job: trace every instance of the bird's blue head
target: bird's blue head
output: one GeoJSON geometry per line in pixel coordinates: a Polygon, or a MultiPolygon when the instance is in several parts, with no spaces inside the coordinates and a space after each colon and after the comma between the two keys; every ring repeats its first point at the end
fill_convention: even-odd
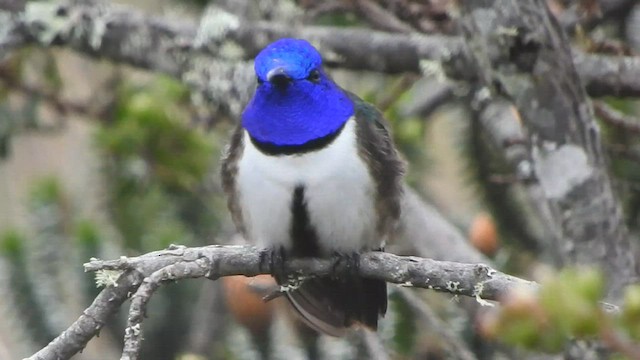
{"type": "Polygon", "coordinates": [[[254,140],[278,146],[296,146],[334,134],[353,115],[354,109],[353,103],[344,91],[337,86],[322,68],[322,59],[317,50],[305,40],[293,39],[281,39],[270,44],[258,54],[255,60],[255,71],[257,76],[258,86],[254,95],[242,114],[242,124],[254,140]]]}

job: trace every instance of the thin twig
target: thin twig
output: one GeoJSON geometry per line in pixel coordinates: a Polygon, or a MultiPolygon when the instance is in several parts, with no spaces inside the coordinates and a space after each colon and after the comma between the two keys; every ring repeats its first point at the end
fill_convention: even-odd
{"type": "Polygon", "coordinates": [[[388,353],[384,346],[380,337],[377,332],[372,331],[365,329],[360,330],[360,335],[364,344],[363,344],[367,352],[367,358],[373,360],[389,360],[390,358],[388,353]]]}
{"type": "Polygon", "coordinates": [[[149,301],[154,292],[165,282],[174,280],[178,278],[189,278],[204,277],[209,270],[206,263],[202,261],[195,261],[193,262],[181,262],[167,266],[161,269],[156,271],[144,280],[133,296],[131,303],[125,331],[123,352],[120,360],[138,360],[140,354],[142,339],[142,325],[146,312],[146,308],[149,301]]]}
{"type": "Polygon", "coordinates": [[[58,113],[65,115],[69,113],[73,113],[87,115],[93,115],[88,105],[69,101],[59,98],[54,92],[50,92],[34,86],[23,83],[15,82],[11,82],[0,73],[0,82],[5,84],[10,90],[14,90],[27,96],[40,98],[51,105],[58,113]]]}
{"type": "Polygon", "coordinates": [[[434,80],[428,93],[422,94],[420,98],[415,101],[416,102],[401,113],[403,117],[415,116],[423,118],[427,118],[428,117],[441,106],[456,98],[453,86],[451,82],[440,83],[434,80]]]}
{"type": "Polygon", "coordinates": [[[384,112],[395,103],[397,102],[399,98],[409,90],[415,83],[419,78],[413,74],[406,74],[401,76],[399,80],[395,82],[389,91],[383,95],[382,99],[377,102],[377,108],[382,112],[384,112]]]}
{"type": "Polygon", "coordinates": [[[628,145],[622,144],[615,143],[611,144],[606,144],[605,148],[610,154],[614,158],[623,158],[627,160],[632,161],[636,163],[640,163],[640,152],[633,148],[628,145]]]}
{"type": "Polygon", "coordinates": [[[477,360],[477,357],[470,351],[468,347],[452,329],[440,319],[430,307],[422,301],[418,297],[411,289],[399,288],[397,291],[409,306],[415,315],[418,322],[429,328],[438,329],[438,333],[443,339],[446,345],[447,350],[453,358],[463,360],[477,360]]]}
{"type": "Polygon", "coordinates": [[[391,32],[404,33],[408,33],[414,31],[412,27],[398,18],[391,12],[388,11],[375,2],[370,0],[355,0],[355,6],[359,13],[371,24],[378,29],[391,32]]]}
{"type": "Polygon", "coordinates": [[[640,134],[640,119],[634,117],[623,113],[611,107],[605,103],[601,101],[593,101],[593,105],[594,111],[597,116],[604,121],[609,124],[626,130],[635,134],[640,134]]]}
{"type": "Polygon", "coordinates": [[[33,355],[24,360],[49,360],[68,359],[83,349],[92,337],[96,336],[112,315],[115,314],[123,303],[140,284],[143,279],[143,275],[139,272],[135,271],[127,272],[120,276],[116,283],[103,289],[93,302],[74,323],[46,346],[33,355]]]}

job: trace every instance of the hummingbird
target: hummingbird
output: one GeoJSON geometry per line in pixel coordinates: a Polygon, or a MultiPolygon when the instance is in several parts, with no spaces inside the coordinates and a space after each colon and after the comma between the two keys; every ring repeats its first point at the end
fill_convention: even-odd
{"type": "MultiPolygon", "coordinates": [[[[376,108],[338,86],[324,70],[321,55],[309,42],[301,39],[284,38],[269,44],[256,56],[254,64],[257,84],[254,95],[245,108],[222,158],[221,176],[230,211],[237,228],[250,242],[269,251],[272,259],[283,262],[288,258],[328,258],[336,255],[355,260],[359,253],[383,249],[385,243],[392,238],[399,218],[404,164],[395,147],[385,120],[376,108]]],[[[379,318],[385,314],[387,306],[387,290],[385,281],[363,278],[354,273],[349,276],[321,276],[308,279],[284,294],[293,308],[309,326],[320,332],[335,336],[343,336],[350,327],[361,326],[376,330],[379,318]]],[[[286,284],[287,278],[272,265],[272,275],[279,284],[286,284]]]]}

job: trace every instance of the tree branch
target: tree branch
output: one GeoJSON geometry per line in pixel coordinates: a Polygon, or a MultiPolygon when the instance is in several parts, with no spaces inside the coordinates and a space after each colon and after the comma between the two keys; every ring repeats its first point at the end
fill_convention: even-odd
{"type": "MultiPolygon", "coordinates": [[[[499,300],[500,296],[516,286],[536,287],[536,284],[500,272],[484,264],[469,264],[429,259],[409,256],[402,256],[381,252],[361,253],[358,272],[364,277],[382,280],[404,286],[420,287],[458,295],[476,297],[487,300],[499,300]]],[[[197,267],[190,266],[179,273],[171,272],[159,276],[163,281],[197,277],[217,278],[222,276],[237,275],[254,276],[260,274],[270,274],[261,262],[262,250],[249,246],[233,246],[212,245],[201,247],[176,247],[130,258],[124,257],[117,260],[93,260],[84,265],[86,271],[111,270],[135,270],[148,276],[175,264],[194,263],[197,267]]],[[[336,262],[332,259],[295,259],[287,262],[286,267],[290,272],[305,276],[320,276],[333,274],[336,262]]]]}
{"type": "MultiPolygon", "coordinates": [[[[23,14],[17,17],[0,9],[3,21],[0,25],[0,50],[1,59],[14,48],[31,44],[68,47],[86,55],[99,57],[175,76],[217,104],[237,115],[250,95],[254,80],[248,61],[271,40],[283,37],[302,37],[314,42],[323,54],[328,66],[393,73],[421,71],[421,64],[434,61],[444,63],[449,75],[459,80],[474,80],[476,74],[469,70],[472,60],[463,51],[463,41],[461,37],[412,33],[404,34],[393,34],[366,29],[311,26],[299,26],[259,21],[251,23],[220,9],[212,8],[203,16],[198,27],[192,24],[146,15],[138,11],[122,6],[103,4],[99,6],[65,2],[57,3],[28,3],[23,14]]],[[[589,55],[576,50],[573,58],[583,82],[592,95],[640,96],[640,61],[636,58],[589,55]]]]}
{"type": "Polygon", "coordinates": [[[640,70],[640,57],[617,56],[588,54],[573,50],[573,62],[578,75],[588,94],[595,97],[608,96],[622,97],[627,96],[637,97],[640,93],[640,70]]]}
{"type": "Polygon", "coordinates": [[[611,107],[604,102],[600,101],[593,101],[592,104],[596,115],[605,122],[611,125],[628,131],[635,134],[640,134],[640,119],[630,115],[627,115],[611,107]]]}
{"type": "Polygon", "coordinates": [[[460,338],[450,326],[440,319],[436,312],[429,307],[410,289],[403,288],[399,288],[398,292],[406,302],[419,322],[426,328],[434,329],[438,329],[439,334],[442,338],[445,346],[452,357],[461,360],[479,360],[469,349],[469,345],[460,338]]]}
{"type": "MultiPolygon", "coordinates": [[[[67,359],[82,349],[91,338],[96,335],[107,320],[122,304],[130,294],[134,292],[125,335],[125,346],[122,359],[137,359],[142,334],[140,325],[143,319],[146,304],[153,292],[164,282],[190,278],[205,277],[213,279],[223,276],[234,275],[252,276],[268,273],[261,262],[261,250],[248,246],[228,246],[212,245],[203,247],[175,247],[130,258],[122,257],[117,260],[93,260],[84,265],[86,271],[113,270],[123,271],[115,286],[111,285],[105,288],[83,315],[62,334],[27,360],[67,359]]],[[[389,253],[373,252],[361,254],[358,272],[365,277],[379,279],[405,286],[425,288],[457,295],[474,297],[484,305],[487,300],[500,300],[501,296],[517,287],[537,289],[538,284],[502,273],[482,264],[468,264],[394,255],[389,253]]],[[[303,276],[321,276],[335,273],[335,259],[295,259],[286,263],[286,267],[290,272],[303,276]]]]}
{"type": "Polygon", "coordinates": [[[134,271],[124,273],[118,280],[116,284],[105,288],[100,293],[93,302],[71,326],[47,345],[26,360],[52,360],[69,359],[75,354],[82,350],[91,339],[96,336],[109,319],[120,309],[120,307],[129,296],[131,291],[135,290],[140,284],[144,277],[142,273],[134,271]]]}
{"type": "Polygon", "coordinates": [[[191,277],[196,278],[205,276],[208,270],[203,268],[201,263],[196,261],[192,262],[178,262],[162,268],[154,272],[149,276],[145,278],[143,282],[132,297],[127,324],[125,331],[123,352],[120,360],[134,360],[139,358],[142,340],[142,322],[145,318],[147,305],[155,291],[165,282],[191,277]]]}
{"type": "Polygon", "coordinates": [[[412,32],[414,29],[408,24],[397,18],[393,13],[388,11],[374,1],[368,0],[354,0],[354,6],[358,12],[364,16],[375,28],[391,32],[404,33],[412,32]]]}
{"type": "MultiPolygon", "coordinates": [[[[125,270],[142,269],[153,272],[146,278],[136,292],[132,299],[125,336],[125,343],[121,360],[135,360],[139,358],[142,338],[142,323],[148,301],[161,284],[168,281],[199,277],[218,278],[222,276],[243,274],[250,275],[265,273],[261,250],[247,246],[225,246],[214,245],[198,248],[178,247],[133,258],[122,258],[118,260],[106,261],[95,260],[84,265],[87,271],[105,270],[125,270]]],[[[444,262],[414,257],[401,257],[386,253],[373,252],[360,255],[359,271],[363,276],[384,280],[404,286],[422,287],[448,293],[475,297],[481,304],[487,304],[485,299],[498,300],[501,295],[517,286],[536,287],[535,283],[519,279],[496,271],[488,266],[480,264],[463,264],[451,262],[444,262]]],[[[335,264],[334,260],[306,259],[290,261],[287,265],[289,271],[303,277],[310,276],[328,275],[334,272],[335,264]]]]}

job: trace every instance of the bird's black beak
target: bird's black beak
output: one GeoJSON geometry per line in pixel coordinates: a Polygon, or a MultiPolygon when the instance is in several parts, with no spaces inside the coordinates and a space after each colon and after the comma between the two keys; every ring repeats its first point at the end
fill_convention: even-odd
{"type": "Polygon", "coordinates": [[[292,82],[292,78],[288,75],[285,69],[281,67],[270,70],[267,75],[267,80],[278,88],[285,88],[292,82]]]}

